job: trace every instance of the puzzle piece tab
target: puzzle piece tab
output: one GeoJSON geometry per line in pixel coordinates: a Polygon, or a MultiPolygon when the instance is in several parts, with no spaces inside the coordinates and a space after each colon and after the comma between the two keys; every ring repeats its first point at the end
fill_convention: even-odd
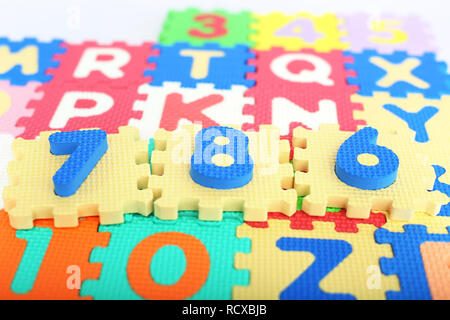
{"type": "Polygon", "coordinates": [[[101,224],[111,224],[123,222],[123,213],[138,212],[144,215],[149,215],[152,211],[153,197],[152,192],[148,187],[150,176],[150,170],[148,156],[148,141],[139,140],[139,134],[137,129],[132,127],[121,127],[118,134],[108,134],[108,150],[100,160],[75,194],[69,197],[59,197],[54,192],[52,177],[69,156],[55,156],[50,153],[50,145],[48,139],[53,132],[42,132],[39,139],[33,140],[16,139],[13,144],[14,160],[8,164],[8,174],[11,184],[3,189],[3,196],[6,210],[9,214],[11,226],[18,229],[32,229],[34,219],[54,219],[55,227],[73,227],[78,225],[78,218],[88,216],[99,216],[101,224]]]}

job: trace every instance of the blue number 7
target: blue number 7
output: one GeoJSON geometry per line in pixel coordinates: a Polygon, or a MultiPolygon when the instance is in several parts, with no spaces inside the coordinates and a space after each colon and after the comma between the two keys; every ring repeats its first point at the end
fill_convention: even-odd
{"type": "Polygon", "coordinates": [[[70,154],[70,156],[53,177],[54,186],[54,190],[57,195],[64,197],[70,196],[75,193],[100,160],[108,148],[106,131],[96,129],[94,130],[86,130],[66,132],[57,132],[49,136],[50,152],[55,155],[65,155],[70,154]]]}

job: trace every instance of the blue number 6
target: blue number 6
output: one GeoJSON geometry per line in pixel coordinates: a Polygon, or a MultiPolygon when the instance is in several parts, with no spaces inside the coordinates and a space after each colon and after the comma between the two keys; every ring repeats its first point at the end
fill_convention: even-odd
{"type": "Polygon", "coordinates": [[[339,179],[348,185],[361,189],[372,190],[381,189],[389,186],[396,181],[399,164],[399,160],[396,154],[391,150],[382,146],[376,145],[378,133],[377,130],[371,127],[365,127],[354,134],[342,143],[337,153],[335,169],[335,172],[339,179]],[[360,162],[363,158],[360,157],[365,157],[369,164],[363,164],[360,162]]]}

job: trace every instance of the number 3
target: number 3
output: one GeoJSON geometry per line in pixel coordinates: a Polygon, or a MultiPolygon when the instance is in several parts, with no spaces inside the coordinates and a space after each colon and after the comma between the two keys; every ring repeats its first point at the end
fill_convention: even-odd
{"type": "Polygon", "coordinates": [[[204,38],[206,39],[219,37],[223,36],[227,34],[227,30],[224,26],[227,21],[226,18],[217,15],[211,14],[204,14],[200,15],[197,15],[194,20],[202,23],[204,28],[209,28],[213,29],[209,32],[205,32],[201,30],[197,29],[191,29],[188,31],[189,35],[200,38],[204,38]]]}

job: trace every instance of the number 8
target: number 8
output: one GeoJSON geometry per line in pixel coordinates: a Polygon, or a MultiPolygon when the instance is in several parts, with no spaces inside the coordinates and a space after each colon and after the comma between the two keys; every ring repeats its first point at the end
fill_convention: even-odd
{"type": "Polygon", "coordinates": [[[191,177],[196,183],[206,187],[217,189],[229,189],[242,187],[251,181],[253,174],[253,161],[248,152],[248,147],[249,139],[243,132],[229,127],[209,127],[198,132],[195,138],[195,148],[194,153],[191,158],[191,177]]]}

